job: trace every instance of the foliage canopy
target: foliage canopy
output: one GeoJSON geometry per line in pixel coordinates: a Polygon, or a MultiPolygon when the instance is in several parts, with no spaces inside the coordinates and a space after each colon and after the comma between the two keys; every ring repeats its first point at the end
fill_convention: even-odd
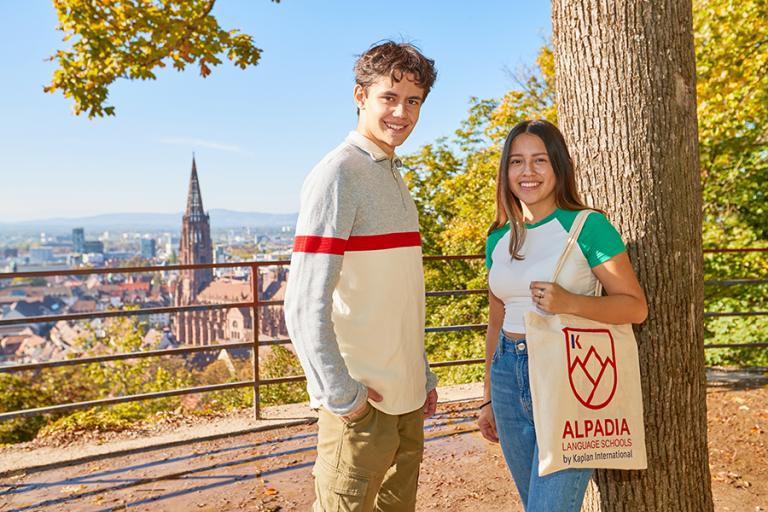
{"type": "MultiPolygon", "coordinates": [[[[704,216],[704,243],[707,248],[742,247],[768,247],[768,220],[766,198],[768,191],[768,60],[768,1],[695,0],[694,28],[697,60],[697,87],[704,216]]],[[[407,178],[419,208],[425,251],[434,254],[482,254],[486,231],[494,216],[495,180],[502,141],[514,124],[526,118],[544,118],[556,123],[554,63],[551,49],[546,44],[540,51],[536,68],[522,71],[513,76],[517,86],[500,99],[473,99],[467,117],[451,139],[440,139],[407,158],[407,178]]],[[[768,310],[768,285],[707,286],[705,310],[715,312],[768,310]]],[[[768,341],[768,316],[707,318],[706,323],[707,343],[743,343],[768,341]]],[[[763,254],[741,255],[708,255],[705,260],[705,280],[764,278],[768,273],[768,258],[763,254]]],[[[482,266],[452,263],[439,270],[431,265],[425,270],[428,289],[483,288],[486,283],[482,266]]],[[[467,323],[467,312],[476,306],[473,320],[480,323],[478,296],[442,303],[433,299],[428,304],[428,325],[467,323]]],[[[705,352],[709,364],[768,364],[766,350],[718,349],[705,352]]],[[[481,356],[482,337],[475,334],[471,341],[453,334],[441,337],[444,343],[428,342],[430,349],[446,354],[459,347],[477,357],[481,356]]]]}
{"type": "Polygon", "coordinates": [[[110,86],[119,78],[144,80],[156,78],[156,69],[169,65],[180,71],[193,64],[197,64],[201,77],[211,74],[211,68],[221,64],[223,54],[241,69],[258,64],[261,52],[254,44],[251,36],[236,30],[224,30],[211,13],[216,0],[65,0],[52,0],[60,22],[57,29],[64,33],[63,42],[73,41],[69,48],[59,50],[49,58],[57,63],[52,80],[43,90],[50,93],[61,91],[64,96],[73,100],[74,114],[86,113],[89,118],[114,115],[115,106],[106,105],[110,86]]]}

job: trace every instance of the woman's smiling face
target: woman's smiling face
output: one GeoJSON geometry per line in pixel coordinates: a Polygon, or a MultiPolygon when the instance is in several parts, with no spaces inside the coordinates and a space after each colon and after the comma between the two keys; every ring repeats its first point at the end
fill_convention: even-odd
{"type": "Polygon", "coordinates": [[[512,193],[523,203],[530,208],[534,207],[540,211],[556,208],[555,190],[557,181],[545,144],[542,139],[535,135],[527,133],[521,133],[512,141],[507,168],[509,184],[512,193]]]}

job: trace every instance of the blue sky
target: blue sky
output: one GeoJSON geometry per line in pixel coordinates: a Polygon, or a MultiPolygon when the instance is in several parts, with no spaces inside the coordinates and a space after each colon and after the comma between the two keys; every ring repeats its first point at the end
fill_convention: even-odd
{"type": "Polygon", "coordinates": [[[263,53],[259,66],[242,71],[226,61],[204,80],[194,67],[182,73],[169,70],[160,72],[155,82],[118,82],[111,90],[109,103],[116,107],[117,117],[91,120],[71,114],[71,103],[60,95],[43,94],[42,87],[49,82],[54,65],[44,59],[63,45],[51,1],[37,0],[26,2],[0,1],[0,62],[4,65],[0,82],[0,222],[52,217],[68,217],[123,212],[176,212],[183,209],[192,151],[196,154],[205,207],[250,211],[285,213],[298,210],[300,182],[313,165],[357,124],[352,96],[354,57],[376,41],[387,38],[412,40],[438,64],[438,80],[423,108],[419,124],[398,153],[405,154],[454,131],[466,114],[470,97],[497,98],[514,85],[505,70],[532,64],[539,48],[551,32],[549,2],[498,1],[472,2],[464,1],[382,2],[285,0],[278,5],[265,0],[218,0],[213,12],[225,29],[237,28],[252,35],[263,53]]]}

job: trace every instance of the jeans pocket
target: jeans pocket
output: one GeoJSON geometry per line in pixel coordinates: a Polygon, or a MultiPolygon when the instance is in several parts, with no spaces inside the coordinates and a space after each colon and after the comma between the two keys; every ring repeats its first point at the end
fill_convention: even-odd
{"type": "Polygon", "coordinates": [[[500,356],[500,344],[501,343],[497,344],[496,348],[492,356],[491,363],[492,364],[496,364],[500,356]]]}

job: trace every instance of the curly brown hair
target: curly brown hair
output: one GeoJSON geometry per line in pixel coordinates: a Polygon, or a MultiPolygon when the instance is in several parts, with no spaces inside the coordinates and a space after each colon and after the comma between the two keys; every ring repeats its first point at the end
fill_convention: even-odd
{"type": "Polygon", "coordinates": [[[424,100],[430,91],[437,77],[437,71],[433,60],[425,57],[417,47],[409,43],[397,43],[389,39],[373,46],[360,56],[355,64],[354,69],[356,83],[366,89],[382,76],[389,76],[393,82],[400,82],[404,75],[412,74],[417,85],[424,89],[424,100]]]}

